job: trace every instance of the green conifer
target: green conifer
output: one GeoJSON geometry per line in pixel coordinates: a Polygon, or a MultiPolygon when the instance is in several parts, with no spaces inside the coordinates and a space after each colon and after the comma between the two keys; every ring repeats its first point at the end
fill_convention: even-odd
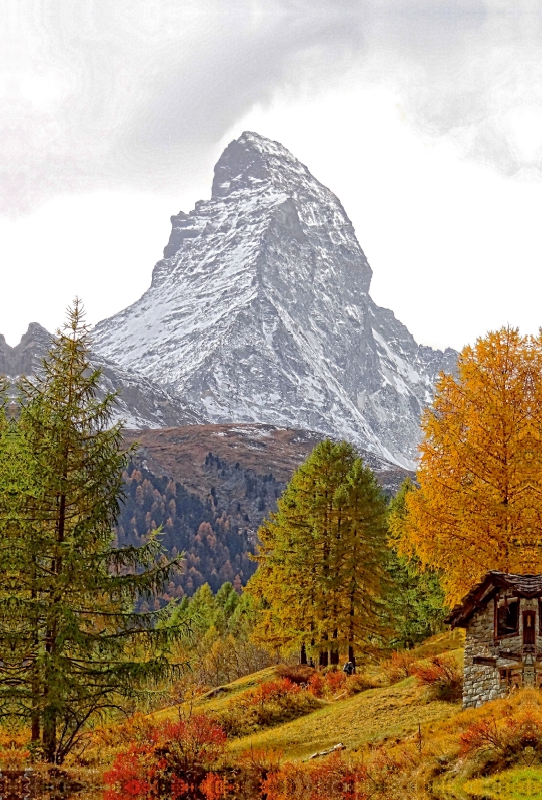
{"type": "Polygon", "coordinates": [[[168,643],[179,630],[153,624],[170,611],[142,614],[134,610],[140,598],[153,599],[177,568],[179,560],[166,561],[157,535],[142,547],[115,548],[113,531],[122,497],[122,472],[129,456],[123,451],[121,424],[112,425],[115,395],[98,396],[99,372],[92,369],[88,359],[89,339],[80,304],[76,302],[35,378],[22,381],[19,415],[4,427],[0,439],[0,485],[2,512],[2,559],[8,547],[8,599],[2,592],[0,642],[2,663],[11,658],[10,675],[11,713],[31,723],[33,740],[47,761],[61,763],[91,718],[123,705],[127,699],[148,691],[173,672],[168,660],[168,643]],[[11,606],[18,609],[18,615],[8,618],[11,606]],[[9,642],[16,644],[11,656],[9,642]]]}
{"type": "Polygon", "coordinates": [[[337,663],[340,651],[354,661],[355,653],[373,646],[384,632],[384,611],[380,597],[385,592],[386,528],[386,501],[371,471],[363,465],[354,448],[349,443],[326,440],[319,444],[295,473],[278,503],[277,512],[264,522],[258,533],[261,544],[257,558],[259,565],[247,588],[261,603],[260,620],[254,635],[256,640],[272,649],[292,650],[299,646],[303,663],[309,651],[324,667],[328,662],[337,663]]]}

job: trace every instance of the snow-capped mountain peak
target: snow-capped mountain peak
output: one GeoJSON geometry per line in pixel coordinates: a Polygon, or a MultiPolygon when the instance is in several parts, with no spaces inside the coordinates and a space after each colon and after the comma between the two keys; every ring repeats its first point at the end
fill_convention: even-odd
{"type": "Polygon", "coordinates": [[[438,369],[452,369],[456,355],[451,349],[445,353],[418,346],[406,328],[388,310],[377,307],[369,296],[371,269],[355,235],[354,229],[338,199],[280,144],[247,131],[227,147],[216,165],[211,200],[197,202],[194,210],[171,217],[172,231],[162,259],[154,268],[151,287],[138,302],[94,328],[94,346],[98,353],[128,369],[135,369],[184,401],[210,422],[257,422],[316,430],[350,440],[403,466],[411,467],[416,456],[421,408],[430,401],[438,369]]]}

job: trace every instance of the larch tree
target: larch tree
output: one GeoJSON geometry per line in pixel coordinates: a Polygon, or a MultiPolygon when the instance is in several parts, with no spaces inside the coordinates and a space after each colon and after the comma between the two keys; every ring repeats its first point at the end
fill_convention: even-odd
{"type": "Polygon", "coordinates": [[[264,522],[258,533],[261,544],[257,557],[258,569],[246,588],[260,601],[260,618],[254,637],[271,649],[291,651],[299,647],[302,663],[306,662],[308,654],[317,658],[321,666],[338,662],[340,651],[354,660],[356,651],[369,648],[384,631],[384,615],[380,600],[385,582],[386,501],[370,470],[363,465],[353,447],[346,442],[336,443],[326,440],[319,444],[294,474],[277,505],[277,511],[264,522]]]}
{"type": "Polygon", "coordinates": [[[455,603],[487,571],[493,569],[521,573],[542,572],[542,337],[521,336],[517,329],[508,327],[490,333],[462,351],[458,359],[457,376],[442,375],[437,385],[433,406],[425,411],[422,422],[423,436],[417,479],[420,489],[409,494],[406,501],[407,514],[392,517],[391,528],[403,553],[416,555],[423,565],[440,569],[448,604],[455,603]]]}
{"type": "Polygon", "coordinates": [[[6,709],[17,720],[30,722],[33,744],[48,762],[61,763],[92,718],[123,706],[127,699],[148,692],[175,671],[168,659],[168,646],[181,629],[154,625],[156,621],[169,615],[169,611],[145,614],[136,611],[138,599],[154,597],[169,580],[181,559],[166,560],[157,536],[141,547],[115,547],[113,531],[122,497],[122,473],[129,456],[124,450],[120,423],[112,424],[115,395],[98,396],[98,373],[88,361],[89,339],[78,301],[69,312],[68,323],[53,342],[37,376],[21,382],[18,412],[0,430],[0,490],[2,494],[1,559],[9,559],[7,584],[0,595],[2,664],[9,664],[11,707],[6,709]]]}

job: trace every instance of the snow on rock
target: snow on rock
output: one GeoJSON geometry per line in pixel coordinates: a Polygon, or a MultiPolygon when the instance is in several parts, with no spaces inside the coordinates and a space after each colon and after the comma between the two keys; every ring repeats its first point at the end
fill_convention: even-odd
{"type": "Polygon", "coordinates": [[[128,370],[136,370],[193,409],[208,422],[254,422],[313,430],[344,438],[409,469],[416,458],[421,410],[430,401],[438,371],[453,369],[457,355],[453,350],[437,351],[419,345],[391,311],[376,306],[369,294],[372,272],[350,222],[338,199],[280,144],[248,131],[227,147],[216,165],[211,200],[197,202],[193,211],[172,216],[172,231],[162,259],[154,268],[151,285],[141,299],[123,311],[97,325],[93,332],[96,353],[128,370]]]}
{"type": "MultiPolygon", "coordinates": [[[[202,422],[201,417],[191,409],[186,407],[181,401],[133,370],[127,370],[92,352],[89,358],[93,367],[101,370],[98,387],[98,393],[101,398],[107,393],[114,392],[119,393],[114,410],[113,422],[122,421],[125,427],[137,429],[146,428],[159,428],[170,425],[182,425],[202,422]]],[[[32,375],[40,368],[41,362],[50,347],[52,336],[47,330],[37,323],[31,323],[17,346],[11,347],[6,343],[4,337],[0,335],[0,373],[9,377],[13,385],[13,393],[17,394],[14,385],[17,378],[23,375],[32,375]]]]}

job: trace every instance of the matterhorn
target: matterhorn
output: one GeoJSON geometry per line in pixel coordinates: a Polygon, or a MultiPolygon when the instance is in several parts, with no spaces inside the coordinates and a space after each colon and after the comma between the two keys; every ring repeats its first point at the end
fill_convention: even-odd
{"type": "Polygon", "coordinates": [[[310,174],[309,170],[279,143],[247,131],[226,147],[215,168],[211,199],[197,202],[192,212],[173,215],[171,235],[162,259],[154,267],[151,286],[136,303],[94,327],[94,350],[101,357],[148,380],[192,410],[197,419],[212,422],[255,422],[315,431],[348,440],[388,460],[409,468],[414,465],[420,435],[419,422],[422,409],[431,402],[438,372],[453,370],[457,355],[452,349],[441,352],[418,344],[390,310],[377,306],[369,295],[372,271],[358,242],[353,227],[337,197],[310,174]]]}

